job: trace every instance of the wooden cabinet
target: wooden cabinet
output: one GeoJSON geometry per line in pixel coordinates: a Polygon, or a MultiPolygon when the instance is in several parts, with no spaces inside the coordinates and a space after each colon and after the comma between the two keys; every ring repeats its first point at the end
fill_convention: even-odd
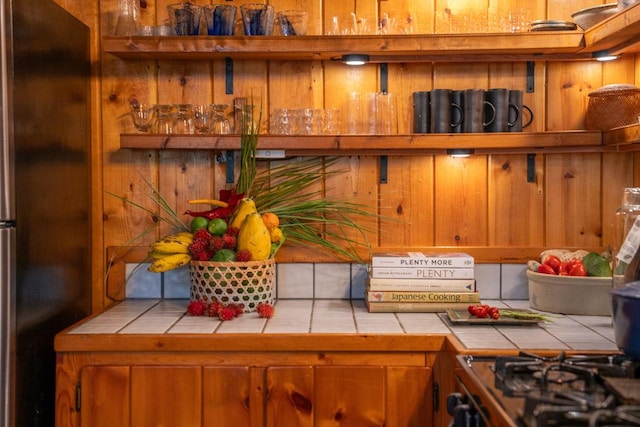
{"type": "Polygon", "coordinates": [[[192,333],[176,334],[89,334],[60,332],[55,339],[56,361],[56,427],[92,427],[113,426],[124,427],[171,426],[259,427],[366,426],[404,427],[413,426],[446,426],[448,417],[444,404],[447,394],[454,391],[453,355],[460,351],[457,343],[444,334],[245,334],[225,333],[203,334],[192,333]]]}
{"type": "MultiPolygon", "coordinates": [[[[253,364],[233,365],[233,355],[229,356],[229,364],[218,365],[196,363],[180,354],[155,358],[153,365],[135,355],[118,357],[119,363],[99,355],[103,362],[79,367],[76,397],[72,407],[61,406],[70,390],[65,390],[64,381],[59,381],[57,427],[106,426],[137,427],[163,425],[188,426],[243,427],[319,426],[334,425],[359,427],[364,426],[399,427],[437,425],[434,405],[432,369],[417,362],[426,360],[425,354],[356,354],[341,358],[337,365],[305,365],[303,358],[285,357],[290,363],[281,364],[256,357],[253,364]]],[[[74,358],[64,354],[59,361],[59,371],[68,371],[74,358]]],[[[332,356],[318,353],[312,357],[318,361],[331,360],[332,356]]]]}

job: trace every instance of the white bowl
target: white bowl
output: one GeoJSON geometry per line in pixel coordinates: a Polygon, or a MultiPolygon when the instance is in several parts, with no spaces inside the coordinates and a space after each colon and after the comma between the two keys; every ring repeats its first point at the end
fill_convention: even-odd
{"type": "Polygon", "coordinates": [[[613,285],[612,277],[592,277],[560,276],[537,273],[527,269],[527,276],[529,280],[529,306],[534,309],[553,313],[583,315],[611,315],[611,298],[610,291],[613,285]]]}

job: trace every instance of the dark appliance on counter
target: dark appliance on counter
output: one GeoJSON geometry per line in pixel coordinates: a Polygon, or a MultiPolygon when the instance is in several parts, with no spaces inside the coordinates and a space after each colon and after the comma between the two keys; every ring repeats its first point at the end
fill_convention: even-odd
{"type": "Polygon", "coordinates": [[[448,396],[447,407],[453,418],[451,426],[535,427],[610,426],[640,426],[640,362],[622,354],[592,354],[568,355],[563,352],[551,357],[545,357],[521,351],[518,356],[477,356],[457,355],[456,378],[460,392],[448,396]]]}
{"type": "Polygon", "coordinates": [[[52,0],[0,0],[0,357],[0,427],[53,426],[55,421],[55,368],[54,335],[89,314],[91,309],[90,242],[90,77],[91,73],[89,29],[52,0]]]}

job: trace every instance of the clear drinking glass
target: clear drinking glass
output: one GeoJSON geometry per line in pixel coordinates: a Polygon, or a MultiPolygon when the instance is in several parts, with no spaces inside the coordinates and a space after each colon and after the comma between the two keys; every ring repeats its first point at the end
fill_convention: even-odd
{"type": "Polygon", "coordinates": [[[155,129],[155,133],[164,134],[169,134],[173,133],[173,105],[162,104],[156,106],[156,117],[154,129],[155,129]]]}
{"type": "Polygon", "coordinates": [[[213,109],[211,105],[205,105],[193,105],[192,110],[193,118],[196,129],[198,133],[205,134],[211,132],[213,117],[213,109]]]}
{"type": "Polygon", "coordinates": [[[195,123],[193,117],[191,104],[176,104],[176,115],[173,124],[173,133],[178,134],[195,134],[195,123]]]}
{"type": "Polygon", "coordinates": [[[231,134],[231,128],[229,120],[225,117],[225,111],[229,106],[226,104],[213,104],[211,107],[213,111],[213,116],[212,133],[217,134],[231,134]]]}
{"type": "Polygon", "coordinates": [[[155,112],[156,110],[154,105],[144,104],[140,104],[136,103],[131,105],[131,112],[133,119],[134,124],[136,128],[139,132],[146,133],[151,131],[153,127],[155,119],[155,112]]]}

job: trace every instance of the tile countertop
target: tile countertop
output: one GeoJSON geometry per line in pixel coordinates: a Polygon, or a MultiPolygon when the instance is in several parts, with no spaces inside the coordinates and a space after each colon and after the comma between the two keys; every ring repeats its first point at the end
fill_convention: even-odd
{"type": "MultiPolygon", "coordinates": [[[[194,317],[185,315],[187,300],[128,299],[99,315],[68,329],[65,333],[69,335],[80,334],[233,334],[324,334],[328,333],[382,335],[404,334],[453,334],[467,350],[494,349],[506,350],[529,349],[600,351],[617,351],[610,316],[559,315],[553,321],[521,326],[505,325],[454,325],[434,313],[368,313],[364,300],[277,300],[275,317],[268,319],[261,319],[253,312],[224,323],[211,317],[194,317]]],[[[529,309],[527,300],[509,300],[505,301],[482,301],[487,304],[503,308],[529,309]]]]}

